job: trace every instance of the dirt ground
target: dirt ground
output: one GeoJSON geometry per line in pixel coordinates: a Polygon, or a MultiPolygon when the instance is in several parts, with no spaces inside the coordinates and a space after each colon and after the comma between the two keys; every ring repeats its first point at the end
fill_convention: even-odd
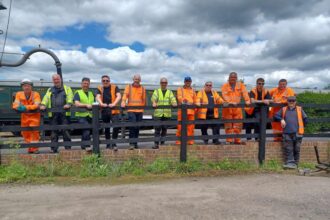
{"type": "Polygon", "coordinates": [[[88,219],[196,219],[314,219],[330,219],[330,177],[311,177],[277,174],[255,174],[255,175],[221,177],[193,178],[186,178],[137,184],[132,184],[112,186],[108,185],[96,185],[86,186],[76,185],[68,186],[46,185],[0,185],[0,219],[88,219]]]}

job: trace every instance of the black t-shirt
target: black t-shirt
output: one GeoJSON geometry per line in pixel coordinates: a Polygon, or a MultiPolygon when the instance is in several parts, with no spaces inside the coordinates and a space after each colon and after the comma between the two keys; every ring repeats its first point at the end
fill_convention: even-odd
{"type": "MultiPolygon", "coordinates": [[[[262,100],[262,91],[258,92],[260,91],[257,91],[257,100],[262,100]]],[[[271,97],[268,91],[267,92],[264,99],[271,99],[271,97]]],[[[255,96],[255,95],[251,90],[250,93],[250,98],[252,98],[256,99],[255,96]]]]}
{"type": "MultiPolygon", "coordinates": [[[[211,92],[206,92],[206,94],[208,98],[208,105],[210,106],[214,105],[214,100],[213,93],[211,92]]],[[[213,116],[214,114],[214,108],[208,108],[207,111],[207,116],[213,116]]]]}
{"type": "MultiPolygon", "coordinates": [[[[106,104],[111,104],[112,102],[111,103],[112,97],[111,92],[111,88],[110,88],[111,86],[107,87],[103,87],[103,98],[102,102],[106,104]]],[[[118,87],[116,86],[115,90],[115,94],[120,93],[120,91],[118,87]]],[[[101,93],[98,89],[96,93],[96,94],[100,94],[101,96],[101,93]]]]}

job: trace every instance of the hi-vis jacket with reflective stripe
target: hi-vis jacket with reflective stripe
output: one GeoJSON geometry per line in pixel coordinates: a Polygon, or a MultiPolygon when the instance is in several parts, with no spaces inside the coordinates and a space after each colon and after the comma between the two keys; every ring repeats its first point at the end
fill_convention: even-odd
{"type": "MultiPolygon", "coordinates": [[[[151,100],[152,102],[156,102],[158,106],[164,106],[176,104],[176,99],[172,91],[167,89],[164,97],[163,92],[161,88],[158,89],[154,90],[151,100]]],[[[172,113],[171,109],[156,109],[154,112],[154,116],[157,117],[162,117],[171,118],[172,114],[172,113]]]]}
{"type": "MultiPolygon", "coordinates": [[[[58,107],[63,107],[61,106],[52,106],[52,88],[49,88],[43,98],[41,104],[47,107],[47,108],[58,107]]],[[[65,85],[63,85],[64,90],[66,95],[66,104],[68,104],[72,105],[73,101],[73,93],[71,88],[65,85]]],[[[66,112],[66,116],[71,116],[71,112],[66,112]]],[[[50,117],[52,117],[52,112],[49,112],[48,115],[50,117]]]]}
{"type": "MultiPolygon", "coordinates": [[[[300,106],[296,106],[297,117],[298,121],[298,133],[299,135],[303,135],[304,133],[304,126],[302,112],[302,108],[300,106]]],[[[284,108],[283,106],[282,113],[282,119],[285,119],[285,116],[288,108],[286,105],[284,108]]]]}
{"type": "Polygon", "coordinates": [[[250,102],[250,99],[248,93],[244,84],[240,82],[237,82],[235,86],[234,91],[231,86],[227,81],[222,87],[222,95],[223,99],[225,102],[239,104],[241,101],[242,96],[244,98],[245,102],[250,102]]]}
{"type": "MultiPolygon", "coordinates": [[[[206,93],[204,89],[201,89],[197,94],[196,104],[207,105],[208,103],[208,98],[206,93]]],[[[214,102],[214,104],[222,104],[223,102],[223,100],[215,90],[211,90],[214,102]]],[[[206,119],[207,109],[208,108],[199,108],[197,114],[199,119],[206,119]]],[[[214,118],[219,118],[219,115],[218,108],[214,108],[214,118]]]]}
{"type": "MultiPolygon", "coordinates": [[[[188,103],[184,103],[188,105],[193,105],[195,103],[196,99],[196,94],[193,88],[187,88],[181,87],[177,89],[177,94],[178,104],[182,104],[185,99],[187,102],[188,103]]],[[[188,109],[187,112],[188,115],[195,115],[195,109],[188,109]]],[[[181,110],[179,108],[178,113],[179,115],[181,111],[181,110]]]]}
{"type": "MultiPolygon", "coordinates": [[[[87,104],[92,105],[94,101],[94,96],[92,91],[88,91],[88,97],[85,92],[81,89],[82,90],[78,90],[77,89],[76,94],[77,92],[80,98],[80,103],[85,104],[87,104]]],[[[77,117],[88,117],[92,118],[92,112],[90,111],[86,111],[82,112],[76,112],[75,115],[77,117]]]]}
{"type": "MultiPolygon", "coordinates": [[[[141,85],[137,87],[133,86],[131,85],[133,84],[126,85],[122,99],[122,103],[126,103],[127,101],[127,106],[145,106],[146,104],[146,89],[141,85]]],[[[143,109],[129,109],[128,112],[142,112],[145,110],[143,109]]]]}
{"type": "MultiPolygon", "coordinates": [[[[116,85],[114,84],[110,84],[111,101],[112,104],[116,99],[116,85]]],[[[101,95],[101,100],[103,100],[103,96],[104,88],[103,86],[98,86],[97,88],[99,91],[101,95]]],[[[112,110],[111,113],[114,114],[119,114],[120,112],[120,110],[112,110]]]]}

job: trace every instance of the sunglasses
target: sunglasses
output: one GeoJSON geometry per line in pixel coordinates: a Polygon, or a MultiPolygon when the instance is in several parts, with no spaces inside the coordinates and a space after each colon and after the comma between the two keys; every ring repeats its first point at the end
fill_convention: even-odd
{"type": "Polygon", "coordinates": [[[211,87],[212,87],[212,84],[207,84],[204,86],[211,87]]]}
{"type": "Polygon", "coordinates": [[[102,80],[102,82],[111,82],[108,80],[102,80]]]}
{"type": "Polygon", "coordinates": [[[258,83],[258,85],[264,85],[266,83],[258,83]]]}
{"type": "Polygon", "coordinates": [[[288,102],[292,102],[291,103],[295,102],[295,100],[288,100],[288,102]]]}

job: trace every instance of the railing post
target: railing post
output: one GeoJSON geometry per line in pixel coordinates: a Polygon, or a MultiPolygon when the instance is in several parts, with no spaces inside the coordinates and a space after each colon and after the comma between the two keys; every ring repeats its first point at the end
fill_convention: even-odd
{"type": "Polygon", "coordinates": [[[186,162],[187,160],[187,106],[186,104],[182,104],[181,107],[181,132],[180,143],[181,141],[180,150],[180,161],[182,162],[186,162]]]}
{"type": "Polygon", "coordinates": [[[93,153],[98,155],[99,156],[100,156],[99,135],[99,129],[100,125],[99,120],[99,106],[97,105],[93,105],[92,108],[92,129],[93,147],[93,153]]]}
{"type": "Polygon", "coordinates": [[[259,164],[263,164],[265,159],[265,155],[266,137],[267,121],[268,117],[267,115],[268,111],[268,106],[261,104],[260,109],[261,113],[260,111],[259,134],[259,147],[258,156],[259,164]]]}

